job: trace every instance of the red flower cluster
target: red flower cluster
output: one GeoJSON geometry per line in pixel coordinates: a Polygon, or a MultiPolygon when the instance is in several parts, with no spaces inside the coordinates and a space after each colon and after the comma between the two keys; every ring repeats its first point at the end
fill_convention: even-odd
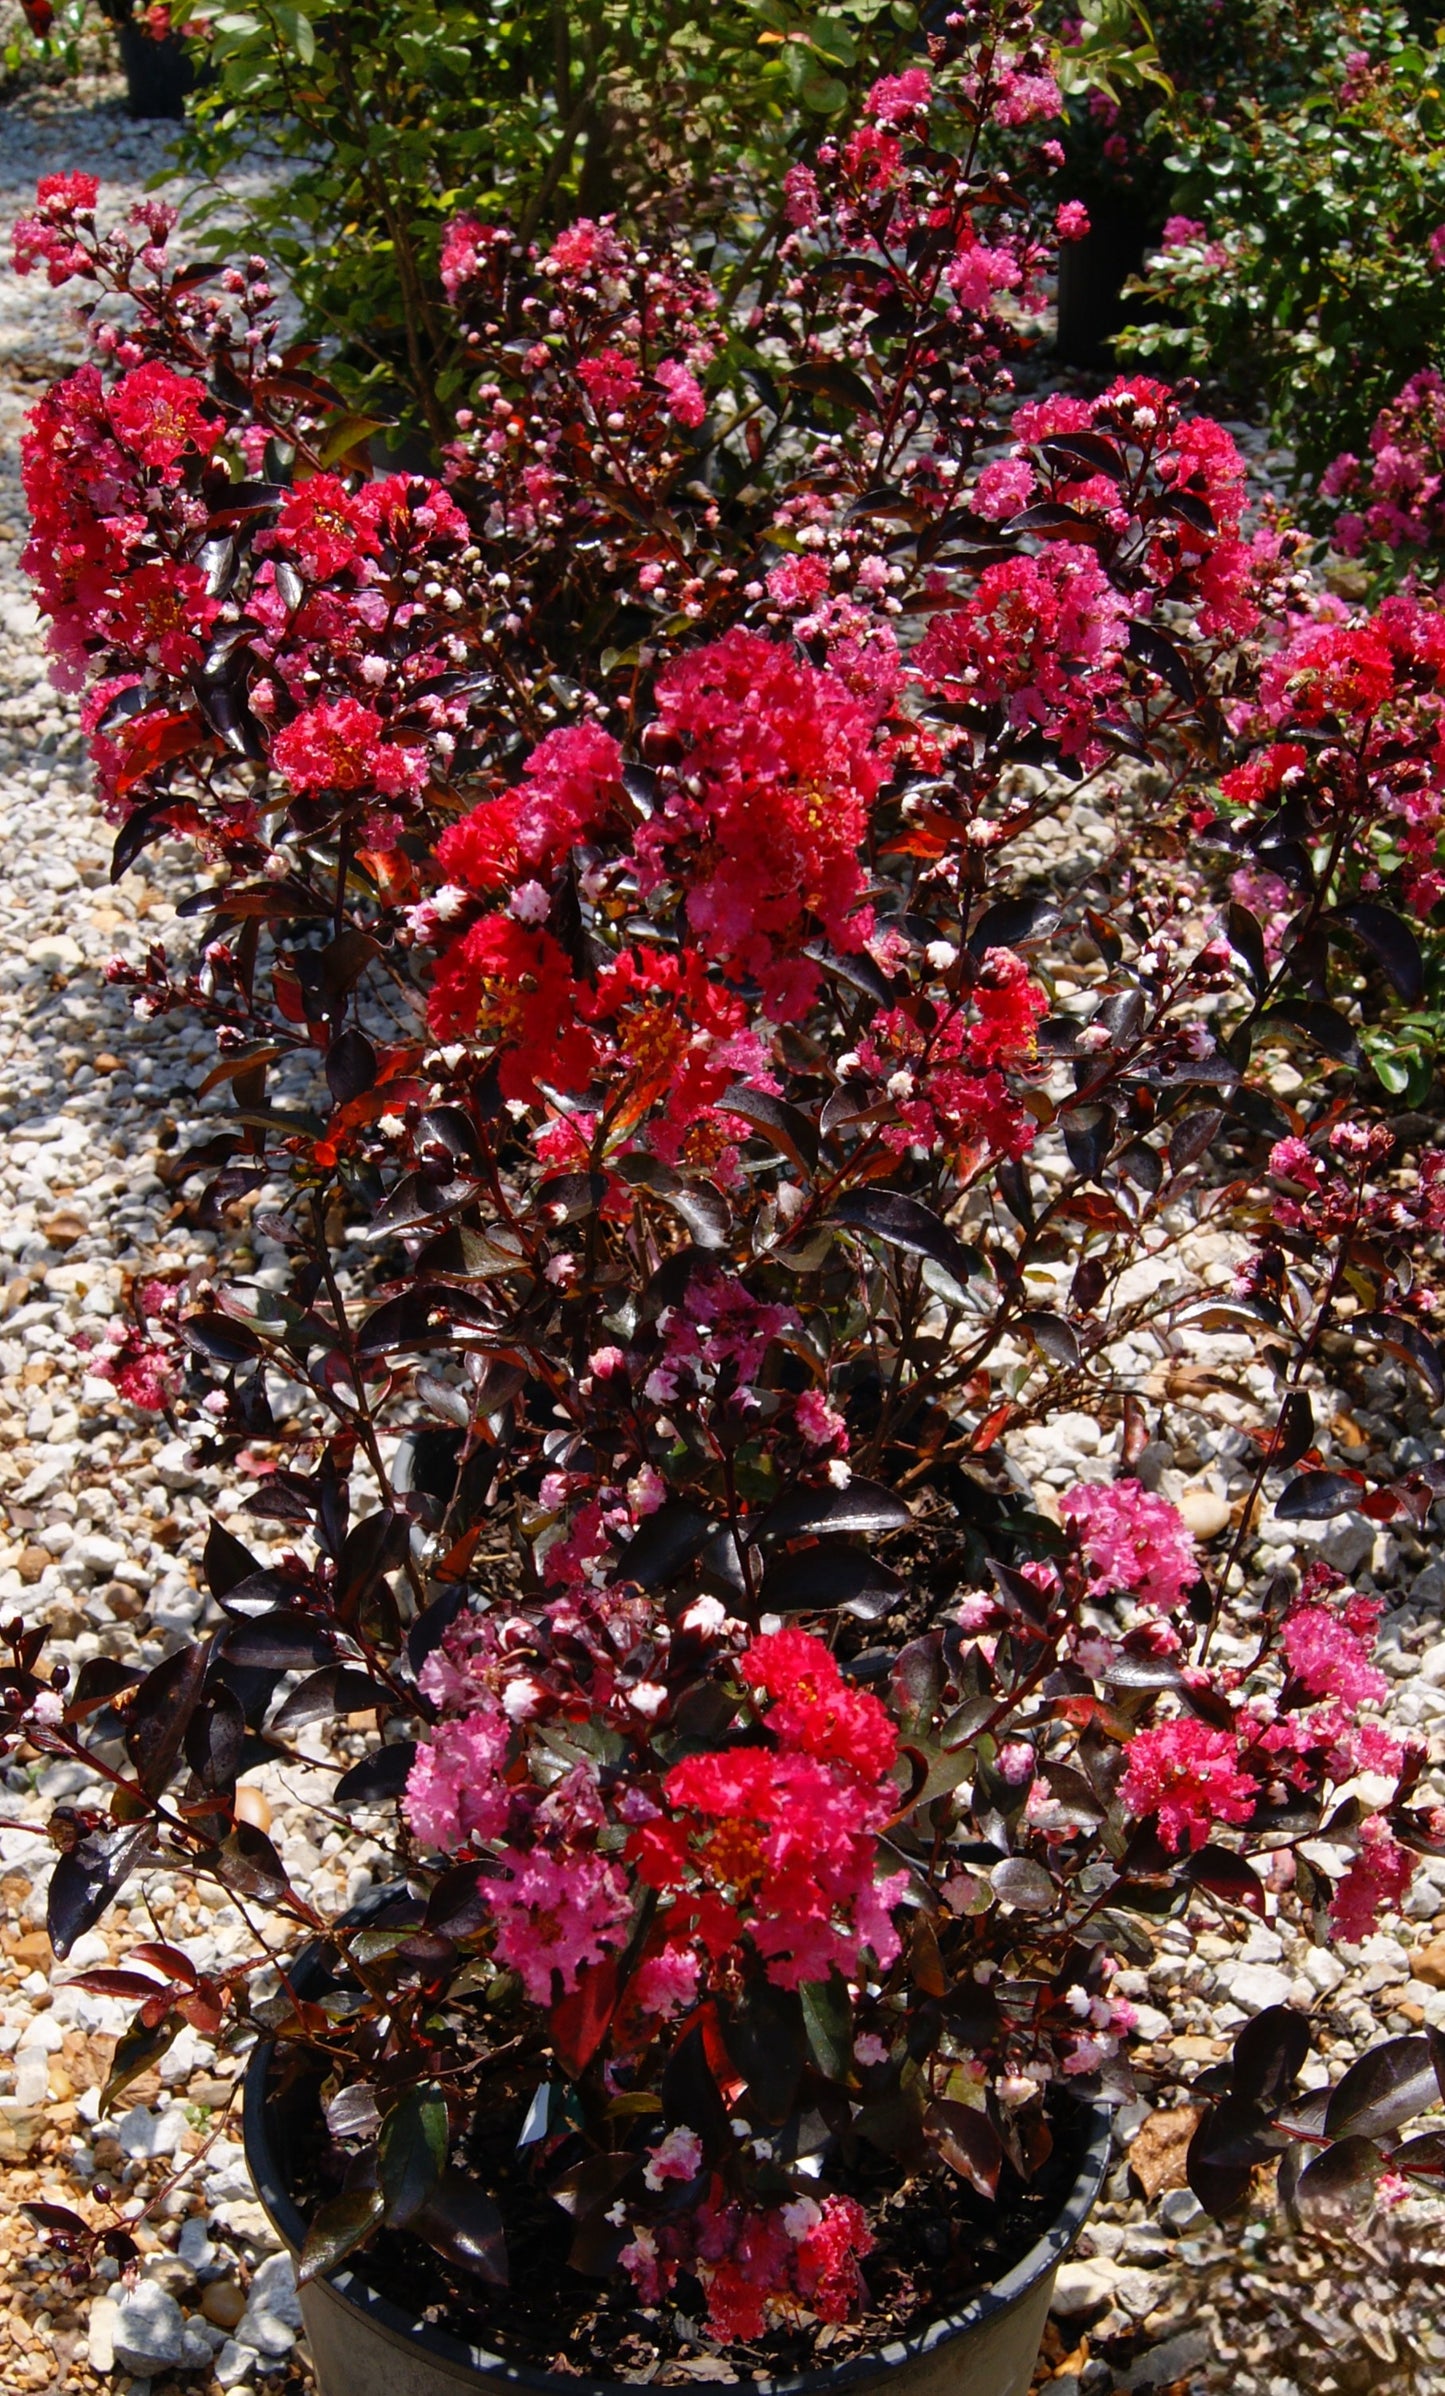
{"type": "Polygon", "coordinates": [[[768,1012],[781,1019],[797,1014],[818,985],[818,969],[800,953],[821,931],[841,951],[858,948],[870,930],[862,857],[871,804],[888,771],[887,756],[877,740],[877,711],[837,676],[802,663],[785,645],[738,630],[672,664],[657,682],[657,747],[672,758],[659,775],[661,804],[636,834],[635,855],[643,895],[658,891],[664,881],[683,888],[689,924],[704,951],[732,974],[757,980],[768,1012]]]}
{"type": "Polygon", "coordinates": [[[789,1989],[839,1971],[855,1974],[865,1949],[884,1965],[899,1952],[891,1911],[905,1883],[902,1875],[876,1880],[876,1836],[891,1811],[891,1788],[884,1780],[897,1740],[885,1711],[875,1698],[847,1690],[826,1647],[797,1632],[755,1642],[741,1657],[741,1671],[756,1686],[779,1694],[766,1719],[777,1746],[744,1745],[686,1758],[669,1772],[663,1788],[673,1819],[651,1824],[637,1836],[635,1860],[642,1879],[670,1896],[678,1933],[689,1921],[714,1953],[746,1934],[776,1984],[789,1989]]]}

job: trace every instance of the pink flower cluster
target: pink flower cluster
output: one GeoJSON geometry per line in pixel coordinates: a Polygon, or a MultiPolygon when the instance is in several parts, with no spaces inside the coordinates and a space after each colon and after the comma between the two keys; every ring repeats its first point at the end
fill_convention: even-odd
{"type": "MultiPolygon", "coordinates": [[[[680,2219],[662,2219],[655,2228],[638,2225],[620,2258],[644,2304],[659,2304],[673,2286],[679,2269],[688,2269],[701,2280],[707,2296],[709,2328],[719,2340],[753,2342],[775,2321],[786,2320],[799,2304],[825,2321],[846,2321],[857,2313],[861,2295],[858,2266],[875,2245],[861,2204],[847,2196],[802,2197],[782,2206],[747,2205],[728,2199],[716,2177],[696,2210],[680,2219]]],[[[701,2157],[701,2141],[687,2131],[670,2136],[691,2139],[701,2157]]]]}
{"type": "Polygon", "coordinates": [[[1080,1541],[1091,1569],[1089,1587],[1095,1595],[1128,1594],[1157,1613],[1175,1613],[1200,1574],[1193,1538],[1176,1507],[1135,1480],[1124,1479],[1110,1484],[1076,1484],[1060,1498],[1061,1515],[1080,1541]]]}
{"type": "Polygon", "coordinates": [[[1156,1820],[1162,1842],[1173,1853],[1200,1848],[1219,1824],[1248,1822],[1260,1790],[1260,1780],[1240,1766],[1240,1741],[1234,1734],[1191,1718],[1181,1718],[1136,1731],[1128,1746],[1128,1764],[1119,1788],[1120,1801],[1134,1816],[1156,1820]]]}
{"type": "Polygon", "coordinates": [[[1445,534],[1445,381],[1436,370],[1426,368],[1409,378],[1393,401],[1380,412],[1370,433],[1368,460],[1363,463],[1348,451],[1335,458],[1321,478],[1320,491],[1326,499],[1352,501],[1335,517],[1334,538],[1346,555],[1358,556],[1367,542],[1382,542],[1390,548],[1434,548],[1445,534]]]}

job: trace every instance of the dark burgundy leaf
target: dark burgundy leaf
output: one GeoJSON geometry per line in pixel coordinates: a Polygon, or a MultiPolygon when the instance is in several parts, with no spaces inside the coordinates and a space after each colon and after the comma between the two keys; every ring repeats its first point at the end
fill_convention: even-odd
{"type": "Polygon", "coordinates": [[[1445,2176],[1445,2134],[1440,2131],[1428,2131],[1408,2140],[1391,2150],[1388,2158],[1390,2169],[1406,2173],[1421,2174],[1437,2180],[1445,2176]]]}
{"type": "MultiPolygon", "coordinates": [[[[234,1585],[220,1602],[225,1612],[235,1620],[253,1620],[272,1613],[278,1609],[287,1610],[292,1600],[307,1593],[307,1584],[295,1577],[277,1570],[262,1568],[234,1585]]],[[[296,1520],[296,1515],[277,1509],[281,1520],[296,1520]]]]}
{"type": "Polygon", "coordinates": [[[325,2117],[328,2130],[334,2138],[374,2138],[380,2127],[381,2117],[377,2106],[375,2090],[368,2084],[352,2084],[341,2089],[325,2107],[325,2117]]]}
{"type": "Polygon", "coordinates": [[[1293,2198],[1300,2214],[1308,2221],[1311,2217],[1363,2210],[1373,2199],[1374,2185],[1386,2161],[1377,2143],[1362,2134],[1348,2135],[1312,2158],[1299,2173],[1293,2198]]]}
{"type": "Polygon", "coordinates": [[[730,2118],[709,2063],[701,2026],[696,2023],[674,2047],[661,2076],[659,2090],[668,2127],[690,2127],[700,2136],[710,2159],[731,2151],[730,2118]]]}
{"type": "Polygon", "coordinates": [[[1177,697],[1187,705],[1193,705],[1197,696],[1194,678],[1184,654],[1175,643],[1151,625],[1137,621],[1130,625],[1127,647],[1129,655],[1143,664],[1161,679],[1177,697]]]}
{"type": "Polygon", "coordinates": [[[262,1352],[262,1344],[257,1335],[246,1326],[212,1309],[183,1318],[180,1328],[186,1343],[198,1352],[223,1365],[239,1364],[258,1357],[262,1352]]]}
{"type": "Polygon", "coordinates": [[[1002,1901],[1027,1914],[1044,1914],[1052,1911],[1058,1900],[1059,1890],[1052,1877],[1044,1867],[1025,1857],[1008,1857],[994,1867],[990,1876],[995,1895],[1002,1901]]]}
{"type": "Polygon", "coordinates": [[[996,1167],[994,1177],[999,1193],[1016,1220],[1028,1231],[1034,1229],[1036,1218],[1028,1175],[1022,1164],[1011,1158],[1002,1158],[996,1167]]]}
{"type": "Polygon", "coordinates": [[[1218,2219],[1238,2210],[1248,2198],[1256,2166],[1277,2152],[1282,2138],[1269,2130],[1267,2118],[1255,2103],[1237,2096],[1226,2096],[1205,2113],[1190,2143],[1186,2168],[1189,2187],[1207,2213],[1218,2219]]]}
{"type": "Polygon", "coordinates": [[[1012,1611],[1026,1622],[1036,1627],[1042,1626],[1048,1618],[1049,1606],[1046,1596],[1027,1575],[989,1556],[985,1561],[999,1592],[1012,1611]]]}
{"type": "Polygon", "coordinates": [[[1081,1351],[1077,1334],[1063,1318],[1049,1310],[1033,1309],[1024,1311],[1017,1319],[1020,1326],[1035,1343],[1048,1361],[1061,1369],[1074,1369],[1081,1363],[1081,1351]]]}
{"type": "Polygon", "coordinates": [[[875,1559],[853,1548],[822,1545],[776,1558],[768,1564],[759,1599],[764,1610],[778,1612],[840,1610],[868,1622],[884,1619],[906,1599],[910,1585],[875,1559]]]}
{"type": "Polygon", "coordinates": [[[152,1826],[147,1822],[119,1828],[101,1827],[84,1835],[74,1848],[60,1854],[53,1870],[47,1897],[47,1929],[56,1958],[64,1961],[77,1939],[98,1922],[118,1889],[153,1845],[152,1826]]]}
{"type": "Polygon", "coordinates": [[[846,1981],[835,1969],[827,1982],[805,1982],[799,1989],[809,2056],[815,2068],[826,2078],[840,2082],[848,2080],[853,2070],[853,2008],[846,1981]]]}
{"type": "Polygon", "coordinates": [[[407,1660],[414,1674],[418,1674],[427,1657],[438,1647],[447,1630],[465,1608],[467,1597],[466,1583],[460,1580],[451,1588],[446,1590],[421,1612],[409,1628],[407,1635],[407,1660]]]}
{"type": "Polygon", "coordinates": [[[235,1695],[221,1683],[208,1690],[197,1706],[186,1729],[184,1745],[187,1762],[204,1791],[217,1792],[231,1788],[241,1767],[246,1740],[246,1724],[243,1709],[235,1695]]]}
{"type": "Polygon", "coordinates": [[[810,396],[822,397],[852,413],[876,413],[879,403],[861,376],[839,359],[799,365],[788,373],[787,380],[792,389],[810,396]]]}
{"type": "Polygon", "coordinates": [[[236,1823],[218,1851],[216,1869],[224,1885],[242,1895],[256,1897],[268,1904],[285,1895],[289,1885],[287,1873],[271,1840],[252,1823],[241,1821],[236,1823]]]}
{"type": "Polygon", "coordinates": [[[1262,994],[1268,983],[1269,970],[1263,930],[1256,916],[1240,903],[1232,902],[1227,913],[1228,938],[1231,946],[1243,960],[1256,995],[1262,994]]]}
{"type": "Polygon", "coordinates": [[[1331,2093],[1323,2125],[1327,2135],[1338,2139],[1352,2134],[1370,2140],[1391,2134],[1439,2100],[1440,2092],[1429,2042],[1422,2036],[1402,2036],[1386,2040],[1357,2059],[1331,2093]]]}
{"type": "Polygon", "coordinates": [[[1445,1367],[1439,1349],[1412,1320],[1383,1313],[1373,1313],[1353,1319],[1350,1329],[1355,1336],[1368,1336],[1417,1370],[1437,1402],[1445,1397],[1445,1367]]]}
{"type": "Polygon", "coordinates": [[[334,1597],[339,1617],[350,1625],[362,1619],[380,1583],[403,1563],[408,1552],[409,1530],[408,1518],[397,1510],[380,1509],[358,1522],[345,1536],[338,1564],[334,1597]]]}
{"type": "Polygon", "coordinates": [[[386,1745],[345,1772],[337,1782],[332,1802],[342,1805],[378,1803],[400,1796],[405,1788],[415,1754],[416,1742],[408,1740],[386,1745]]]}
{"type": "Polygon", "coordinates": [[[573,2220],[586,2221],[608,2206],[623,2181],[639,2171],[639,2159],[634,2153],[624,2152],[593,2153],[570,2165],[548,2183],[547,2194],[573,2220]]]}
{"type": "Polygon", "coordinates": [[[1298,1388],[1288,1394],[1281,1409],[1278,1427],[1278,1444],[1270,1455],[1271,1465],[1279,1469],[1291,1469],[1314,1443],[1315,1425],[1312,1405],[1308,1392],[1298,1388]]]}
{"type": "Polygon", "coordinates": [[[1282,1491],[1275,1503],[1274,1511],[1277,1518],[1290,1521],[1324,1520],[1359,1506],[1363,1492],[1363,1482],[1339,1473],[1313,1471],[1299,1476],[1282,1491]]]}
{"type": "Polygon", "coordinates": [[[891,1489],[857,1475],[844,1489],[796,1490],[780,1500],[763,1517],[754,1534],[756,1541],[775,1544],[800,1537],[830,1534],[881,1535],[907,1526],[913,1518],[906,1502],[891,1489]]]}
{"type": "Polygon", "coordinates": [[[1265,2008],[1241,2029],[1234,2042],[1232,2061],[1233,2090],[1236,2097],[1258,2105],[1268,2114],[1280,2109],[1308,2055],[1310,2047],[1309,2023],[1304,2015],[1285,2006],[1277,2005],[1265,2008]]]}
{"type": "Polygon", "coordinates": [[[212,1518],[208,1532],[202,1562],[202,1569],[210,1592],[219,1599],[224,1598],[240,1583],[261,1569],[256,1557],[217,1520],[212,1518]]]}
{"type": "Polygon", "coordinates": [[[460,1863],[443,1871],[433,1886],[427,1904],[426,1927],[455,1941],[474,1935],[491,1919],[486,1891],[491,1884],[488,1875],[476,1863],[460,1863]]]}
{"type": "Polygon", "coordinates": [[[1067,1154],[1076,1171],[1086,1178],[1097,1178],[1113,1146],[1117,1126],[1113,1109],[1104,1105],[1090,1105],[1085,1107],[1070,1108],[1061,1115],[1059,1122],[1067,1154]]]}
{"type": "Polygon", "coordinates": [[[1224,1120],[1223,1111],[1205,1108],[1181,1117],[1176,1123],[1170,1136],[1168,1154],[1170,1170],[1177,1173],[1199,1160],[1210,1148],[1224,1120]]]}
{"type": "MultiPolygon", "coordinates": [[[[123,2033],[115,2049],[101,2098],[101,2114],[108,2113],[123,2090],[153,2067],[174,2042],[184,2024],[180,2012],[172,2012],[152,2028],[138,2021],[123,2033]]],[[[117,2252],[109,2243],[110,2233],[105,2234],[106,2251],[117,2252]]]]}
{"type": "Polygon", "coordinates": [[[617,1171],[631,1186],[644,1188],[673,1208],[699,1247],[713,1249],[725,1246],[731,1222],[730,1210],[723,1196],[711,1182],[687,1181],[657,1158],[643,1151],[617,1159],[617,1171]]]}
{"type": "Polygon", "coordinates": [[[81,1666],[67,1699],[65,1715],[66,1722],[78,1722],[126,1690],[136,1687],[145,1676],[141,1670],[120,1664],[116,1659],[98,1656],[87,1659],[81,1666]]]}
{"type": "Polygon", "coordinates": [[[67,2207],[44,2201],[22,2200],[21,2208],[36,2225],[62,2241],[72,2242],[89,2237],[89,2225],[67,2207]]]}
{"type": "Polygon", "coordinates": [[[618,1578],[636,1582],[645,1589],[661,1588],[676,1580],[695,1560],[715,1528],[710,1518],[684,1500],[669,1499],[642,1523],[635,1536],[619,1551],[614,1568],[618,1578]]]}
{"type": "Polygon", "coordinates": [[[1007,525],[1009,533],[1033,532],[1046,537],[1069,537],[1096,542],[1102,537],[1104,528],[1100,521],[1062,503],[1045,501],[1034,504],[1010,518],[1007,525]]]}
{"type": "Polygon", "coordinates": [[[1365,1062],[1355,1031],[1346,1018],[1334,1009],[1316,1001],[1288,1000],[1267,1008],[1261,1020],[1266,1023],[1282,1022],[1299,1031],[1325,1054],[1340,1063],[1357,1068],[1365,1062]]]}
{"type": "Polygon", "coordinates": [[[904,1252],[922,1257],[942,1270],[960,1291],[980,1266],[980,1258],[931,1209],[901,1192],[869,1188],[845,1194],[833,1209],[833,1220],[845,1227],[866,1233],[904,1252]]]}
{"type": "Polygon", "coordinates": [[[374,1047],[365,1034],[355,1027],[348,1027],[331,1044],[326,1054],[325,1071],[329,1091],[334,1104],[341,1106],[371,1090],[376,1082],[377,1059],[374,1047]]]}
{"type": "Polygon", "coordinates": [[[806,2056],[806,2033],[801,2005],[796,1992],[779,1988],[763,1977],[749,1982],[735,2005],[720,2006],[722,2033],[729,2059],[747,2083],[747,2110],[773,2125],[787,2120],[795,2103],[806,2056]]]}
{"type": "Polygon", "coordinates": [[[1195,493],[1172,488],[1163,498],[1163,509],[1204,533],[1217,530],[1215,517],[1207,502],[1195,493]]]}
{"type": "Polygon", "coordinates": [[[806,944],[804,952],[835,978],[873,998],[879,1005],[886,1006],[892,1002],[893,993],[887,978],[870,956],[862,950],[846,955],[835,954],[823,941],[806,944]]]}
{"type": "Polygon", "coordinates": [[[1106,1687],[1124,1689],[1179,1689],[1183,1684],[1183,1677],[1178,1665],[1167,1658],[1152,1658],[1122,1654],[1109,1664],[1102,1676],[1106,1687]]]}
{"type": "Polygon", "coordinates": [[[950,2168],[963,2178],[987,2201],[995,2199],[1003,2158],[1003,2142],[983,2109],[945,2099],[934,2099],[924,2115],[924,2133],[950,2168]]]}
{"type": "Polygon", "coordinates": [[[1048,464],[1066,471],[1083,465],[1091,473],[1099,472],[1119,482],[1128,479],[1128,468],[1123,455],[1113,442],[1095,432],[1079,431],[1050,435],[1040,443],[1041,453],[1048,464]]]}
{"type": "Polygon", "coordinates": [[[818,1160],[819,1138],[817,1126],[798,1108],[777,1097],[744,1084],[731,1085],[715,1102],[718,1111],[736,1115],[765,1136],[807,1176],[814,1174],[818,1160]]]}
{"type": "Polygon", "coordinates": [[[163,1789],[180,1754],[187,1727],[200,1696],[209,1658],[209,1644],[188,1643],[153,1669],[139,1686],[129,1708],[125,1745],[142,1787],[152,1797],[163,1789]]]}
{"type": "Polygon", "coordinates": [[[297,2271],[298,2282],[303,2286],[329,2272],[367,2242],[383,2218],[384,2204],[379,2188],[356,2188],[329,2199],[317,2209],[307,2228],[297,2271]]]}
{"type": "Polygon", "coordinates": [[[225,1654],[236,1664],[282,1671],[301,1670],[324,1663],[333,1655],[333,1636],[326,1627],[297,1613],[274,1611],[235,1620],[221,1635],[225,1654]]]}
{"type": "Polygon", "coordinates": [[[1045,897],[1023,897],[998,901],[985,909],[970,934],[968,945],[970,954],[976,958],[995,947],[1016,949],[1046,936],[1059,924],[1059,909],[1057,903],[1045,897]]]}
{"type": "Polygon", "coordinates": [[[540,1184],[537,1191],[537,1205],[554,1225],[558,1225],[582,1219],[596,1212],[607,1195],[608,1183],[605,1174],[575,1172],[553,1175],[540,1184]]]}
{"type": "Polygon", "coordinates": [[[432,2194],[408,2220],[408,2227],[456,2266],[493,2286],[506,2286],[510,2281],[504,2224],[496,2203],[476,2181],[451,2168],[445,2170],[432,2194]]]}
{"type": "Polygon", "coordinates": [[[1192,1885],[1202,1887],[1229,1902],[1242,1905],[1262,1916],[1265,1910],[1265,1891],[1257,1873],[1243,1857],[1228,1849],[1207,1845],[1187,1858],[1183,1875],[1192,1885]]]}
{"type": "Polygon", "coordinates": [[[370,1710],[391,1702],[390,1692],[357,1669],[331,1664],[309,1676],[286,1700],[269,1727],[277,1734],[289,1734],[312,1722],[370,1710]]]}
{"type": "Polygon", "coordinates": [[[1418,1005],[1424,995],[1425,979],[1424,959],[1416,934],[1397,913],[1373,900],[1356,900],[1340,906],[1336,912],[1379,963],[1398,995],[1408,1005],[1418,1005]]]}
{"type": "Polygon", "coordinates": [[[1126,1177],[1149,1195],[1156,1193],[1163,1183],[1164,1165],[1158,1153],[1146,1140],[1138,1139],[1129,1142],[1113,1160],[1112,1173],[1126,1177]]]}

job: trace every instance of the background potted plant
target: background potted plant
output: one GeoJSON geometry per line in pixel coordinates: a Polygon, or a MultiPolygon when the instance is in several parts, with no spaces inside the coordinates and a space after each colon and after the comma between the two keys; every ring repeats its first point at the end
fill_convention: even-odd
{"type": "MultiPolygon", "coordinates": [[[[285,1272],[147,1292],[99,1365],[137,1402],[184,1406],[213,1453],[264,1461],[249,1509],[266,1557],[217,1523],[206,1551],[211,1625],[161,1659],[46,1675],[42,1633],[11,1628],[9,1728],[95,1774],[96,1799],[57,1807],[49,1924],[61,1958],[132,1873],[158,1863],[214,1880],[251,1910],[256,1946],[205,1978],[166,1946],[80,1983],[138,2000],[110,2098],[188,2022],[265,2037],[252,2072],[257,2165],[301,2251],[322,2353],[338,2266],[411,2321],[424,2308],[499,2369],[623,2379],[720,2352],[739,2370],[869,2376],[1015,2314],[994,2385],[1023,2387],[1053,2268],[1097,2181],[1096,2110],[1126,2093],[1130,2006],[1113,1985],[1148,1921],[1206,1892],[1235,1921],[1264,1905],[1260,1859],[1281,1855],[1323,1934],[1361,1935],[1436,1833],[1412,1795],[1422,1763],[1374,1722],[1373,1606],[1325,1568],[1267,1593],[1253,1661],[1219,1660],[1218,1612],[1270,1475],[1285,1512],[1425,1519],[1429,1472],[1370,1487],[1319,1457],[1307,1372],[1342,1324],[1440,1384],[1426,1301],[1442,1169],[1372,1113],[1360,1041],[1419,982],[1442,650],[1431,604],[1390,600],[1367,622],[1317,612],[1293,542],[1250,524],[1231,439],[1155,382],[1014,402],[1057,233],[1047,179],[1058,90],[1023,10],[980,4],[785,182],[775,273],[729,308],[685,248],[581,219],[539,253],[502,226],[453,222],[439,270],[469,373],[437,474],[374,471],[369,433],[302,351],[279,351],[263,270],[170,266],[163,205],[102,239],[85,177],[51,178],[16,259],[103,292],[92,361],[41,400],[27,450],[32,572],[84,705],[121,869],[167,833],[193,837],[212,865],[199,959],[127,971],[142,1010],[195,1009],[215,1028],[224,1125],[171,1168],[215,1218],[244,1199],[285,1272]],[[1223,1314],[1276,1361],[1251,1497],[1213,1564],[1147,1477],[1148,1418],[1110,1359],[1124,1331],[1223,1314]],[[402,1894],[367,1922],[323,1919],[236,1801],[237,1779],[323,1722],[342,1733],[334,1815],[400,1799],[402,1894]],[[1115,1434],[1112,1470],[1041,1514],[1007,1465],[1010,1430],[1084,1401],[1115,1434]],[[1148,877],[1114,853],[1047,871],[1047,826],[1122,757],[1148,877]],[[1174,1251],[1179,1200],[1199,1190],[1240,1246],[1234,1288],[1137,1292],[1132,1267],[1174,1251]],[[1202,922],[1171,866],[1199,838],[1290,894],[1282,918],[1202,922]],[[1254,1059],[1303,1038],[1328,1060],[1316,1101],[1285,1114],[1254,1059]],[[1065,942],[1100,961],[1087,1013],[1056,1004],[1065,942]]],[[[346,2311],[345,2342],[398,2331],[369,2298],[346,2311]]],[[[45,2209],[80,2266],[94,2232],[45,2209]]]]}

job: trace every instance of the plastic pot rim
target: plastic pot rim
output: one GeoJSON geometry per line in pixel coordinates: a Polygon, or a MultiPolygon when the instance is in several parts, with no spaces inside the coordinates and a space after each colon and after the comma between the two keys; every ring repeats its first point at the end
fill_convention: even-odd
{"type": "MultiPolygon", "coordinates": [[[[760,2396],[823,2396],[894,2372],[1006,2314],[1062,2262],[1076,2240],[1097,2199],[1111,2157],[1112,2109],[1098,2104],[1087,2113],[1084,2152],[1070,2192],[1051,2226],[1007,2273],[978,2292],[965,2306],[905,2336],[895,2337],[835,2365],[750,2383],[760,2396]]],[[[621,2396],[636,2383],[594,2376],[553,2373],[495,2354],[402,2309],[370,2287],[358,2271],[345,2264],[325,2277],[325,2285],[384,2337],[418,2345],[447,2365],[545,2396],[621,2396]]],[[[248,2162],[262,2206],[288,2249],[299,2255],[308,2225],[283,2181],[271,2138],[269,2081],[277,2042],[266,2038],[257,2042],[246,2072],[242,2130],[248,2162]]]]}

